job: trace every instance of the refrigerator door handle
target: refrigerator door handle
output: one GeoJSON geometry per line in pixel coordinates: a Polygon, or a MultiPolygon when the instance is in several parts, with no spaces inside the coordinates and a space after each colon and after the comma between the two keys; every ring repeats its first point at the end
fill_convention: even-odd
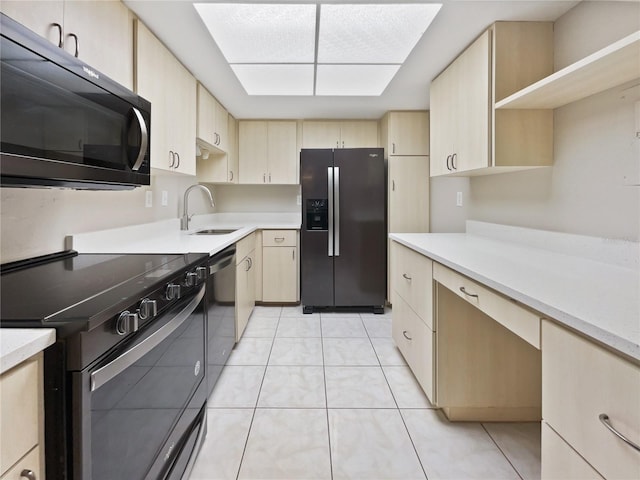
{"type": "Polygon", "coordinates": [[[334,167],[334,224],[335,233],[334,248],[334,256],[340,256],[340,188],[340,167],[334,167]]]}
{"type": "Polygon", "coordinates": [[[334,237],[333,227],[334,219],[334,184],[333,167],[327,167],[328,181],[328,256],[331,257],[334,255],[334,243],[333,245],[334,237]]]}

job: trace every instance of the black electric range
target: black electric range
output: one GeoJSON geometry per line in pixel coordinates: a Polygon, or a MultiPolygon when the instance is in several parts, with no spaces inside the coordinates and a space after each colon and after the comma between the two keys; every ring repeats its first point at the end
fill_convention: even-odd
{"type": "Polygon", "coordinates": [[[176,479],[187,476],[206,429],[206,306],[207,254],[80,254],[70,251],[2,265],[0,280],[0,327],[56,328],[57,342],[44,351],[46,477],[53,480],[176,479]]]}

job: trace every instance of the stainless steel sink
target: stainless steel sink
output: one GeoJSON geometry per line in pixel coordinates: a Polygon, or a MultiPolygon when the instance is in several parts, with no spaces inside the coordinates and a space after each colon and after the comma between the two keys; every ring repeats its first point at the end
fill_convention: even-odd
{"type": "Polygon", "coordinates": [[[238,230],[236,229],[203,229],[205,230],[200,230],[193,233],[195,235],[223,235],[232,233],[238,230]]]}

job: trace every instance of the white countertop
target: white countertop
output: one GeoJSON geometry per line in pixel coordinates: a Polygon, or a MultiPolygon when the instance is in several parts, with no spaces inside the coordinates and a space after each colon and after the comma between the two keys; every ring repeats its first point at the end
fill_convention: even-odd
{"type": "Polygon", "coordinates": [[[30,329],[24,329],[2,328],[0,331],[0,375],[56,342],[55,329],[46,328],[30,329]]]}
{"type": "Polygon", "coordinates": [[[212,255],[233,244],[257,229],[300,229],[301,224],[300,213],[220,213],[214,214],[193,216],[189,230],[181,232],[179,218],[146,224],[72,235],[67,237],[67,247],[82,253],[206,253],[212,255]],[[218,235],[193,235],[197,230],[210,229],[237,229],[234,233],[218,235]]]}
{"type": "Polygon", "coordinates": [[[490,237],[491,232],[483,230],[488,224],[484,224],[482,229],[470,229],[475,233],[457,234],[391,234],[390,238],[539,312],[547,317],[578,331],[640,363],[640,272],[638,265],[640,250],[636,242],[618,242],[608,240],[549,232],[548,237],[542,230],[512,229],[515,235],[490,237]],[[567,246],[572,244],[575,251],[567,253],[567,246]],[[522,243],[517,236],[524,234],[522,243]],[[594,248],[602,244],[602,249],[594,248]]]}

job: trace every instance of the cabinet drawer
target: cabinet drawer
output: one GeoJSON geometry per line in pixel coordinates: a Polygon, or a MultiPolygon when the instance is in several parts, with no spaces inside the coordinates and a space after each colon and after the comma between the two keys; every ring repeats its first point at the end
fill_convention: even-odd
{"type": "Polygon", "coordinates": [[[429,328],[433,329],[432,299],[433,295],[432,281],[433,275],[433,262],[426,257],[396,242],[392,242],[392,261],[396,264],[392,268],[392,284],[395,291],[394,303],[398,296],[402,297],[429,328]]]}
{"type": "Polygon", "coordinates": [[[542,377],[543,381],[542,410],[543,419],[605,478],[640,478],[640,454],[608,430],[598,417],[602,414],[607,414],[613,427],[631,441],[640,444],[640,368],[582,337],[572,333],[550,321],[542,321],[542,377]]]}
{"type": "Polygon", "coordinates": [[[255,231],[237,242],[236,243],[236,265],[242,262],[242,261],[249,253],[255,249],[256,243],[256,236],[255,231]]]}
{"type": "Polygon", "coordinates": [[[541,471],[541,480],[600,480],[604,477],[601,476],[556,433],[543,421],[541,424],[541,458],[542,462],[541,471]]]}
{"type": "Polygon", "coordinates": [[[434,403],[434,351],[435,333],[430,329],[424,323],[401,297],[397,296],[393,307],[392,320],[392,335],[396,344],[419,383],[431,402],[434,403]]]}
{"type": "Polygon", "coordinates": [[[266,247],[291,246],[296,246],[297,242],[297,230],[263,230],[263,246],[266,247]]]}
{"type": "Polygon", "coordinates": [[[436,263],[433,272],[434,279],[447,288],[476,307],[490,317],[535,347],[540,349],[540,319],[538,315],[509,299],[448,268],[436,263]]]}
{"type": "Polygon", "coordinates": [[[0,474],[4,474],[6,470],[38,444],[39,436],[39,368],[37,358],[25,362],[3,374],[0,378],[0,446],[0,474]]]}
{"type": "MultiPolygon", "coordinates": [[[[9,470],[0,477],[0,480],[25,480],[26,477],[21,476],[22,470],[31,470],[37,480],[45,479],[40,467],[40,458],[41,454],[40,449],[37,445],[21,459],[9,470]]],[[[6,444],[3,444],[3,449],[5,448],[6,444]]]]}

